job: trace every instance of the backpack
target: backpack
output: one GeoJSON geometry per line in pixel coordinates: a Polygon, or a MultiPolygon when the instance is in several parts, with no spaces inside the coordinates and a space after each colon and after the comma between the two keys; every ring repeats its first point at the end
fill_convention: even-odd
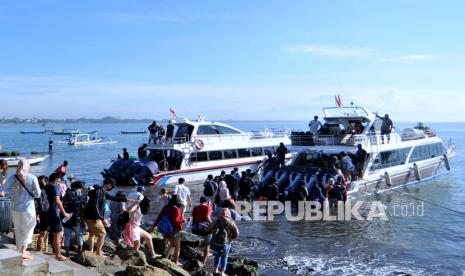
{"type": "Polygon", "coordinates": [[[120,214],[117,220],[117,225],[119,229],[124,229],[126,225],[129,221],[129,214],[128,212],[124,212],[120,214]]]}
{"type": "Polygon", "coordinates": [[[42,190],[41,192],[41,196],[37,199],[37,203],[36,205],[38,209],[39,212],[48,212],[50,206],[47,195],[45,191],[46,190],[42,190]]]}
{"type": "Polygon", "coordinates": [[[171,222],[170,217],[170,212],[167,212],[160,221],[157,227],[158,231],[164,235],[169,235],[174,232],[174,226],[171,222]]]}
{"type": "Polygon", "coordinates": [[[230,243],[231,239],[230,234],[231,236],[231,226],[229,221],[225,222],[226,223],[220,222],[219,220],[215,223],[217,224],[217,228],[210,240],[210,247],[212,250],[222,254],[226,251],[226,246],[230,243]]]}
{"type": "Polygon", "coordinates": [[[214,196],[215,192],[215,188],[213,183],[211,182],[213,181],[206,181],[204,184],[204,195],[208,197],[210,197],[214,196]]]}
{"type": "Polygon", "coordinates": [[[140,203],[139,204],[140,209],[142,214],[145,215],[147,215],[149,213],[150,209],[151,199],[147,198],[149,197],[144,197],[140,203]]]}
{"type": "Polygon", "coordinates": [[[332,198],[336,198],[341,201],[345,200],[345,192],[344,194],[345,189],[343,185],[338,183],[337,183],[330,192],[329,197],[332,198]]]}

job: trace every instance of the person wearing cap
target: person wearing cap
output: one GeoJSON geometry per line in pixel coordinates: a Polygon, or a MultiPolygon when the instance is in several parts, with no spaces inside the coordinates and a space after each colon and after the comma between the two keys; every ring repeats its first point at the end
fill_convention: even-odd
{"type": "Polygon", "coordinates": [[[97,243],[95,251],[97,255],[102,255],[102,249],[106,233],[105,227],[109,226],[109,222],[105,220],[104,213],[105,199],[122,202],[127,201],[123,198],[118,198],[107,193],[112,190],[115,185],[115,180],[112,178],[106,178],[103,182],[102,186],[93,187],[95,188],[88,192],[88,202],[84,211],[84,218],[89,231],[89,238],[87,242],[88,250],[92,252],[94,247],[94,237],[97,237],[97,243]]]}
{"type": "Polygon", "coordinates": [[[127,200],[128,204],[127,211],[129,214],[129,220],[124,229],[124,238],[127,245],[132,247],[136,251],[140,249],[141,238],[144,238],[151,258],[156,258],[158,255],[154,251],[152,239],[151,235],[140,227],[143,215],[140,208],[139,204],[144,198],[143,192],[145,191],[143,186],[138,187],[136,192],[132,192],[128,195],[127,200]]]}
{"type": "Polygon", "coordinates": [[[384,143],[384,135],[388,136],[387,137],[387,143],[391,142],[390,141],[390,134],[392,130],[393,126],[393,123],[388,114],[385,114],[384,117],[379,116],[377,113],[375,113],[377,118],[381,119],[382,120],[381,131],[381,140],[383,145],[384,143]]]}
{"type": "Polygon", "coordinates": [[[209,254],[209,242],[211,235],[207,232],[209,224],[213,221],[211,219],[212,209],[208,199],[202,195],[200,198],[200,204],[193,208],[192,215],[193,219],[192,228],[192,233],[197,235],[203,237],[204,241],[204,253],[202,261],[204,265],[209,254]]]}

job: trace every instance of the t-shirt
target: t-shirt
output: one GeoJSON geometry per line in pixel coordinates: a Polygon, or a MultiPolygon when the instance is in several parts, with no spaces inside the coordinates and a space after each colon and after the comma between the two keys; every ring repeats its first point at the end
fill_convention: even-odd
{"type": "Polygon", "coordinates": [[[49,204],[49,215],[59,217],[60,211],[57,206],[55,200],[57,196],[60,197],[60,186],[55,184],[50,184],[45,186],[45,190],[49,204]]]}
{"type": "Polygon", "coordinates": [[[210,216],[211,216],[212,211],[211,206],[202,204],[193,208],[192,214],[193,218],[193,223],[199,223],[207,221],[207,217],[210,216]]]}
{"type": "Polygon", "coordinates": [[[177,184],[175,190],[175,194],[177,194],[178,195],[181,202],[184,206],[187,206],[187,197],[190,196],[190,191],[188,187],[187,187],[183,184],[177,184]]]}
{"type": "Polygon", "coordinates": [[[317,120],[311,120],[309,124],[310,132],[315,135],[316,133],[317,135],[318,130],[321,125],[321,123],[317,120]]]}

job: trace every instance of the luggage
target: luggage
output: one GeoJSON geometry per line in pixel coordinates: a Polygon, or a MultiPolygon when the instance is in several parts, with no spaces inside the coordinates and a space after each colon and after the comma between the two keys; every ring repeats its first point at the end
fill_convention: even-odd
{"type": "Polygon", "coordinates": [[[10,199],[6,198],[0,198],[0,233],[4,233],[8,234],[11,231],[12,227],[11,203],[10,199]]]}

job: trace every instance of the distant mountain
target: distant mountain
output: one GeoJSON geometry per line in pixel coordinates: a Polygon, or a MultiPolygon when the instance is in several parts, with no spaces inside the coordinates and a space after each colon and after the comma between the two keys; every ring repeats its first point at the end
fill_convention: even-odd
{"type": "MultiPolygon", "coordinates": [[[[82,123],[86,124],[103,123],[149,123],[153,121],[152,119],[124,119],[108,116],[101,118],[89,118],[67,119],[51,119],[29,118],[0,118],[0,124],[49,124],[57,123],[62,124],[78,124],[82,123]]],[[[161,120],[162,122],[167,120],[161,120]]]]}

